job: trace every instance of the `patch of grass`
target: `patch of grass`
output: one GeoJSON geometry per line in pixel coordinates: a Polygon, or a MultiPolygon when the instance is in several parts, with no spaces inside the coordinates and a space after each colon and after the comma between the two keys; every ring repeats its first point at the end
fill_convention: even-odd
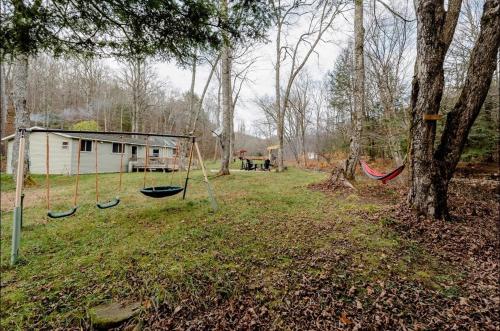
{"type": "MultiPolygon", "coordinates": [[[[212,214],[200,170],[193,172],[185,201],[180,195],[165,199],[152,199],[142,196],[138,191],[142,187],[143,173],[124,174],[122,201],[116,208],[100,210],[95,207],[95,178],[91,175],[81,175],[79,209],[74,216],[57,220],[46,218],[43,185],[27,188],[25,194],[41,198],[27,201],[21,250],[23,262],[14,267],[9,266],[10,243],[12,211],[2,213],[1,234],[1,265],[2,275],[1,328],[8,329],[68,328],[78,326],[88,327],[86,308],[111,300],[144,300],[176,306],[187,295],[203,298],[229,298],[256,284],[265,287],[266,295],[276,296],[269,306],[280,305],[280,290],[276,284],[290,274],[300,277],[300,272],[322,276],[325,267],[319,262],[305,267],[300,264],[323,251],[330,249],[341,255],[352,254],[352,261],[360,265],[354,277],[369,279],[382,279],[395,272],[407,277],[450,279],[449,270],[440,271],[439,266],[417,246],[413,247],[389,231],[380,223],[374,223],[353,214],[354,209],[370,213],[376,210],[376,205],[363,202],[362,196],[340,199],[307,189],[307,185],[324,179],[326,174],[306,172],[292,168],[283,173],[235,172],[229,176],[210,178],[220,209],[212,214]]],[[[74,177],[54,176],[51,202],[54,209],[64,209],[71,205],[74,177]]],[[[117,195],[118,174],[100,174],[100,196],[104,201],[117,195]]],[[[155,173],[148,176],[151,183],[170,183],[170,175],[155,173]]],[[[174,183],[182,181],[182,174],[175,174],[174,183]]],[[[335,272],[345,278],[345,270],[337,268],[335,272]]]]}
{"type": "Polygon", "coordinates": [[[15,189],[15,182],[12,177],[13,176],[4,173],[0,173],[0,187],[2,192],[10,191],[15,189]]]}

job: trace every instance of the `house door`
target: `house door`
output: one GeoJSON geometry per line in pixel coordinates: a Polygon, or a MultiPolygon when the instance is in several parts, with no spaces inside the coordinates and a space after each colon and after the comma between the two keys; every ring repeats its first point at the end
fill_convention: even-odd
{"type": "Polygon", "coordinates": [[[137,160],[137,146],[132,146],[132,148],[131,152],[132,156],[131,155],[132,160],[137,160]]]}

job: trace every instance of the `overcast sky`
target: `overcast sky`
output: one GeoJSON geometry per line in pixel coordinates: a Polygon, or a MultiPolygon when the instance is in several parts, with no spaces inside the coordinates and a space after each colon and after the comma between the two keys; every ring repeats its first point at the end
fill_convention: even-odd
{"type": "MultiPolygon", "coordinates": [[[[274,79],[275,33],[271,31],[269,35],[270,43],[256,45],[254,53],[258,58],[249,76],[251,83],[246,84],[242,89],[238,103],[235,110],[235,125],[243,120],[249,129],[253,122],[263,116],[254,102],[257,96],[274,94],[274,79]]],[[[345,46],[347,39],[353,35],[352,14],[348,12],[343,16],[338,16],[333,29],[325,35],[329,41],[318,44],[316,48],[316,54],[311,55],[305,68],[315,80],[322,80],[327,71],[331,69],[341,48],[345,46]]],[[[174,63],[161,63],[156,65],[159,77],[169,81],[172,87],[182,92],[189,90],[191,79],[191,71],[187,69],[181,69],[174,63]]],[[[197,73],[195,89],[197,94],[201,94],[210,70],[208,64],[197,67],[197,73]]],[[[307,27],[299,24],[290,36],[296,35],[307,27]]],[[[217,86],[217,79],[213,76],[210,88],[214,90],[217,86]]],[[[288,75],[285,69],[282,75],[282,81],[288,75]]],[[[291,36],[289,41],[295,40],[291,36]]]]}

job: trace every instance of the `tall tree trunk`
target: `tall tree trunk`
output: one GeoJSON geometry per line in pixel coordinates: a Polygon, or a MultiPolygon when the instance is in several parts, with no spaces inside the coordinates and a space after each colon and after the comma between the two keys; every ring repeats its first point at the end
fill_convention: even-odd
{"type": "Polygon", "coordinates": [[[448,218],[447,196],[449,183],[454,173],[466,143],[469,132],[481,109],[489,90],[495,69],[500,41],[500,5],[498,1],[487,1],[481,22],[481,30],[477,41],[472,53],[465,83],[459,98],[454,107],[447,115],[445,127],[439,144],[434,154],[434,161],[432,182],[435,194],[435,218],[448,218]]]}
{"type": "Polygon", "coordinates": [[[364,64],[364,38],[363,15],[363,0],[355,0],[355,17],[354,21],[355,41],[355,68],[354,91],[354,120],[350,143],[349,155],[346,161],[346,179],[354,179],[355,175],[355,171],[359,160],[361,145],[362,119],[363,119],[365,95],[364,90],[365,81],[364,64]]]}
{"type": "Polygon", "coordinates": [[[217,100],[216,119],[216,128],[219,128],[221,125],[221,112],[222,106],[221,97],[222,93],[221,89],[222,89],[221,77],[219,75],[218,83],[217,100]]]}
{"type": "MultiPolygon", "coordinates": [[[[27,95],[28,73],[28,55],[24,54],[20,54],[16,57],[13,69],[13,76],[12,97],[15,113],[15,129],[16,135],[14,140],[11,164],[12,168],[13,174],[17,174],[19,143],[20,141],[19,128],[29,128],[30,124],[30,114],[27,105],[27,95]]],[[[25,154],[24,165],[25,169],[24,173],[26,178],[29,177],[29,134],[26,134],[25,138],[25,154]]]]}
{"type": "Polygon", "coordinates": [[[436,130],[436,121],[423,121],[423,114],[437,114],[439,110],[443,91],[443,68],[444,58],[453,36],[461,4],[460,0],[448,3],[449,10],[445,13],[443,4],[432,1],[420,1],[417,5],[417,55],[416,70],[412,90],[412,125],[411,129],[412,141],[410,158],[411,174],[411,186],[408,199],[418,214],[439,219],[448,217],[447,199],[448,185],[453,175],[465,145],[469,131],[478,115],[489,89],[495,68],[498,49],[500,41],[500,6],[498,0],[489,0],[485,2],[481,23],[481,31],[473,49],[465,83],[459,98],[452,111],[448,114],[440,143],[434,152],[434,145],[436,130]]]}
{"type": "Polygon", "coordinates": [[[8,103],[7,90],[5,85],[7,81],[6,76],[6,72],[7,66],[4,62],[0,63],[0,100],[1,126],[0,128],[1,134],[0,136],[2,137],[6,135],[5,133],[7,118],[7,109],[8,103]]]}
{"type": "Polygon", "coordinates": [[[278,143],[279,147],[277,153],[277,158],[278,172],[283,171],[284,167],[284,157],[283,153],[284,145],[284,111],[281,107],[281,86],[280,81],[281,59],[281,32],[282,26],[280,20],[278,20],[277,27],[276,47],[275,82],[275,90],[277,123],[277,127],[278,143]]]}
{"type": "Polygon", "coordinates": [[[196,53],[195,53],[193,57],[191,82],[189,95],[189,99],[188,120],[185,126],[185,134],[188,134],[192,125],[194,117],[195,101],[195,92],[194,92],[196,80],[196,75],[197,63],[198,59],[196,53]]]}
{"type": "MultiPolygon", "coordinates": [[[[222,67],[221,80],[222,88],[223,128],[221,136],[221,146],[223,154],[221,162],[221,168],[218,175],[229,175],[230,150],[232,111],[232,99],[231,76],[231,52],[229,36],[225,30],[223,33],[223,43],[221,63],[222,67]]],[[[222,13],[223,19],[227,19],[228,11],[228,4],[227,0],[221,0],[222,13]]]]}
{"type": "Polygon", "coordinates": [[[442,42],[441,37],[443,33],[445,12],[442,0],[435,3],[431,1],[418,1],[417,6],[417,56],[413,81],[411,103],[412,110],[411,133],[410,184],[409,201],[416,209],[419,214],[434,215],[434,203],[435,193],[432,184],[431,168],[433,163],[434,142],[436,133],[436,121],[423,121],[423,114],[438,114],[444,86],[444,73],[443,66],[445,55],[449,45],[442,42]]]}

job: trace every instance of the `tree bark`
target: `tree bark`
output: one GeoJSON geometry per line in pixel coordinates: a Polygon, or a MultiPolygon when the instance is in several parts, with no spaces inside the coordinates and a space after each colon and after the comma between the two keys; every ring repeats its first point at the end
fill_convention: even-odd
{"type": "Polygon", "coordinates": [[[1,134],[0,136],[3,137],[5,136],[5,131],[7,119],[7,107],[8,103],[7,90],[5,85],[7,81],[6,77],[6,73],[7,65],[4,63],[0,63],[0,99],[1,126],[0,128],[1,134]]]}
{"type": "MultiPolygon", "coordinates": [[[[221,80],[222,88],[223,124],[223,128],[220,141],[223,154],[221,162],[221,168],[218,174],[221,175],[229,175],[230,150],[232,111],[232,99],[231,76],[231,52],[229,36],[226,31],[223,31],[223,43],[221,63],[222,67],[221,80]]],[[[227,0],[221,0],[221,3],[223,19],[227,19],[228,11],[228,4],[227,0]]]]}
{"type": "Polygon", "coordinates": [[[481,22],[481,29],[478,41],[473,49],[464,87],[457,102],[452,110],[448,113],[444,130],[439,144],[434,154],[434,171],[432,181],[436,191],[435,204],[435,218],[448,218],[447,194],[449,182],[453,175],[467,140],[471,128],[479,113],[488,93],[496,66],[498,49],[500,44],[500,6],[498,1],[489,1],[485,3],[483,16],[481,22]]]}
{"type": "Polygon", "coordinates": [[[278,172],[283,171],[284,167],[284,157],[283,153],[284,143],[284,111],[281,107],[281,86],[280,81],[281,59],[281,34],[282,32],[281,15],[278,15],[277,27],[276,46],[275,83],[275,91],[277,119],[277,129],[278,141],[279,149],[278,147],[277,158],[278,172]]]}
{"type": "Polygon", "coordinates": [[[411,129],[412,143],[410,157],[410,189],[408,200],[418,214],[438,219],[448,218],[447,197],[448,185],[453,175],[467,139],[468,134],[483,104],[491,82],[495,67],[500,38],[500,6],[498,0],[487,0],[484,6],[479,37],[473,49],[465,83],[459,98],[453,109],[448,115],[439,146],[434,151],[434,144],[436,132],[436,121],[423,121],[423,114],[437,114],[440,107],[444,84],[443,69],[444,59],[453,35],[461,1],[449,2],[449,11],[445,12],[443,2],[419,1],[417,5],[417,55],[416,70],[412,88],[412,124],[411,129]]]}
{"type": "Polygon", "coordinates": [[[194,93],[196,78],[196,74],[197,64],[198,58],[196,54],[193,57],[191,82],[189,95],[189,99],[188,120],[185,126],[185,134],[188,134],[190,130],[193,120],[194,116],[195,100],[195,91],[194,93]]]}
{"type": "Polygon", "coordinates": [[[365,91],[364,90],[365,81],[364,64],[364,38],[363,15],[363,0],[355,0],[355,17],[354,21],[355,41],[355,69],[354,92],[354,118],[353,129],[350,142],[349,156],[346,161],[346,179],[355,179],[355,171],[359,160],[361,145],[362,120],[364,112],[365,91]]]}
{"type": "MultiPolygon", "coordinates": [[[[28,66],[29,64],[28,55],[24,54],[20,54],[16,57],[13,69],[13,76],[12,97],[15,113],[15,133],[16,133],[13,145],[12,158],[11,163],[13,174],[17,174],[19,145],[20,139],[19,129],[24,128],[30,128],[30,116],[29,109],[27,106],[27,95],[28,73],[28,66]]],[[[28,132],[25,136],[25,155],[24,162],[25,172],[24,170],[25,179],[29,177],[29,135],[28,132]]]]}

